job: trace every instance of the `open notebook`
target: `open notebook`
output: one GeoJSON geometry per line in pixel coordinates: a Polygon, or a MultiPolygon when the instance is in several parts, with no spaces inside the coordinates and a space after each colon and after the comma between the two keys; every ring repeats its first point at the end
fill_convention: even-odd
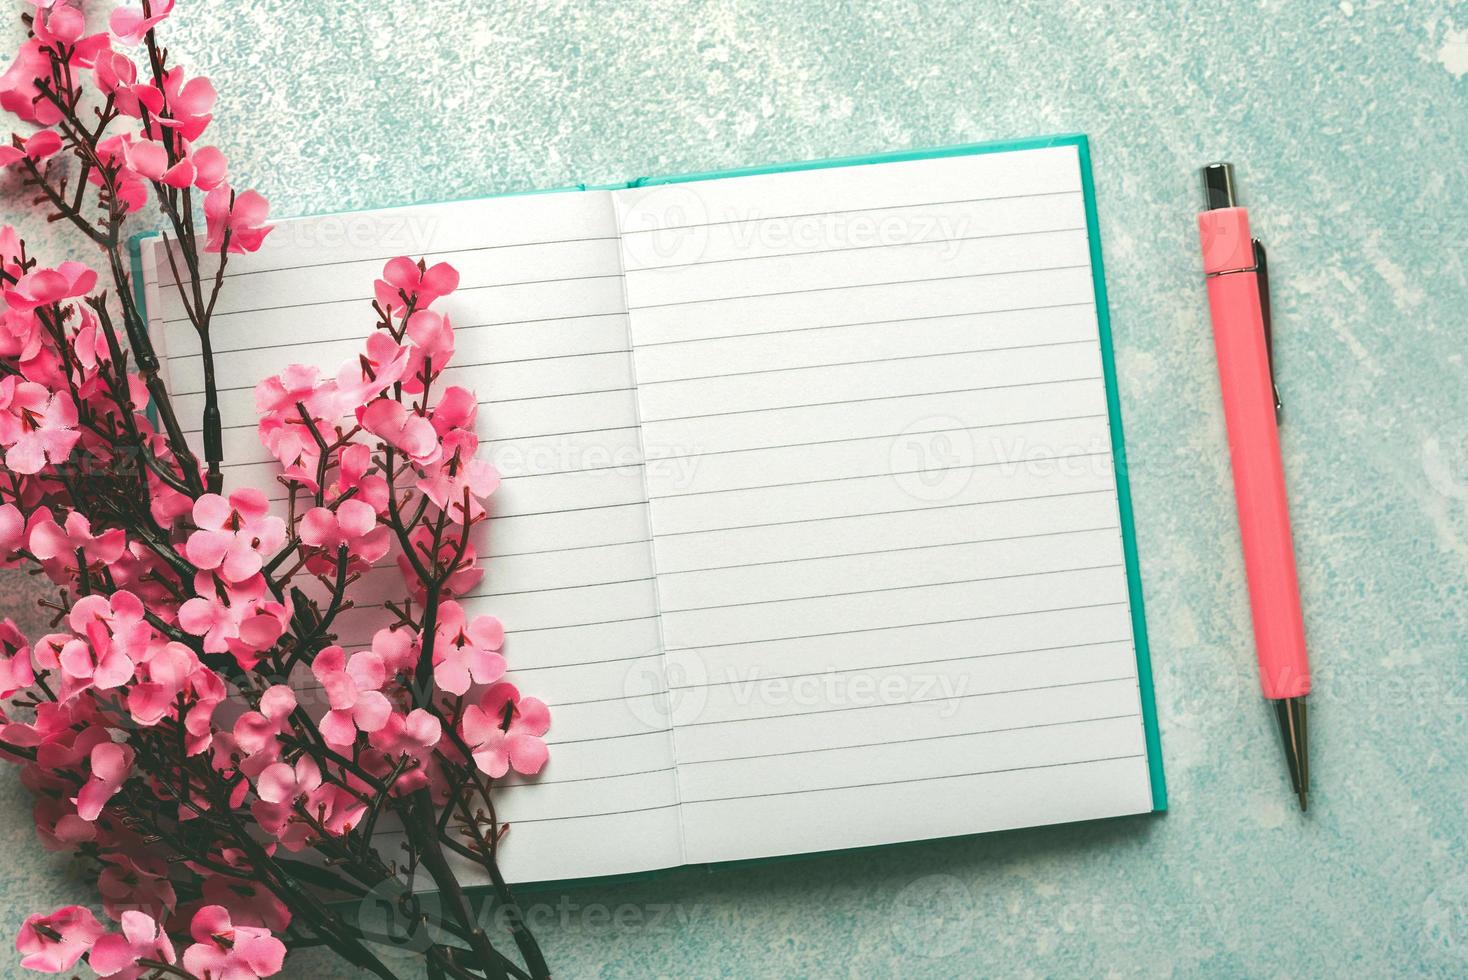
{"type": "MultiPolygon", "coordinates": [[[[394,254],[453,262],[462,287],[445,303],[458,337],[452,381],[478,391],[482,436],[505,481],[491,501],[487,575],[468,607],[503,619],[513,680],[552,705],[551,761],[539,778],[504,785],[499,814],[515,827],[502,859],[511,880],[552,880],[903,841],[1150,811],[1165,806],[1086,142],[1065,137],[452,203],[283,221],[258,254],[234,258],[214,319],[230,489],[253,483],[283,495],[256,437],[252,386],[293,360],[333,369],[357,351],[372,323],[371,282],[394,254]]],[[[148,310],[182,419],[197,419],[203,400],[199,348],[174,295],[157,238],[138,251],[148,310]]]]}

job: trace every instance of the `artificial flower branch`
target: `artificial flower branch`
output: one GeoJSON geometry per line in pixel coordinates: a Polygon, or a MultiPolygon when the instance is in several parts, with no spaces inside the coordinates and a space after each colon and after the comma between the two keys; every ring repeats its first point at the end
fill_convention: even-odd
{"type": "Polygon", "coordinates": [[[223,443],[211,326],[230,255],[257,251],[270,231],[264,197],[231,187],[223,153],[198,141],[213,118],[214,87],[170,62],[155,33],[172,12],[172,0],[114,11],[108,32],[87,35],[82,11],[62,0],[27,0],[29,35],[0,81],[0,106],[34,129],[0,150],[0,166],[18,166],[49,219],[69,222],[104,253],[112,290],[81,262],[43,267],[9,227],[0,236],[0,563],[25,567],[54,584],[52,633],[29,639],[7,618],[0,633],[0,754],[20,765],[43,845],[76,852],[95,875],[108,928],[81,904],[28,918],[16,942],[26,968],[60,974],[85,961],[99,976],[244,980],[278,974],[290,950],[323,945],[371,976],[394,978],[383,948],[418,955],[431,977],[531,979],[550,973],[497,862],[506,830],[491,798],[499,779],[545,766],[548,710],[504,680],[503,629],[492,616],[469,616],[459,601],[480,582],[474,537],[499,478],[477,454],[475,396],[441,380],[455,349],[452,324],[434,305],[458,286],[451,266],[394,258],[374,286],[375,321],[360,355],[329,376],[295,365],[256,386],[259,439],[280,468],[281,502],[250,486],[225,492],[223,443]],[[153,202],[168,226],[163,249],[180,306],[200,341],[205,388],[199,462],[170,396],[131,281],[123,236],[129,219],[153,202]],[[505,917],[522,966],[500,952],[448,858],[451,852],[480,871],[505,917]],[[392,913],[386,931],[369,929],[340,903],[376,901],[392,913]],[[433,917],[419,896],[421,884],[439,892],[448,914],[433,917]],[[348,596],[371,584],[381,601],[359,606],[348,596]],[[350,652],[341,637],[367,630],[371,642],[350,652]],[[401,832],[403,857],[384,857],[384,842],[401,832]],[[142,70],[123,49],[141,47],[142,70]]]}

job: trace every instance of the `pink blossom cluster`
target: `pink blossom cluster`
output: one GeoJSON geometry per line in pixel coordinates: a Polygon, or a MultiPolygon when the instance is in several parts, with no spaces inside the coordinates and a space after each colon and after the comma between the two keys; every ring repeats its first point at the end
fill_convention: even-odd
{"type": "MultiPolygon", "coordinates": [[[[328,944],[355,965],[385,976],[364,940],[323,909],[327,900],[387,888],[409,907],[420,864],[444,888],[443,847],[492,869],[500,835],[488,789],[509,771],[532,776],[546,764],[547,706],[507,682],[502,624],[463,605],[481,577],[474,538],[499,477],[478,452],[476,396],[443,380],[454,353],[454,326],[436,304],[459,284],[453,267],[396,257],[375,284],[376,323],[359,354],[333,374],[293,365],[255,388],[259,439],[281,468],[276,487],[224,488],[216,454],[201,463],[172,413],[119,257],[121,221],[153,198],[169,217],[185,259],[179,287],[210,288],[198,256],[256,251],[268,233],[264,198],[230,188],[223,154],[201,143],[216,97],[208,80],[168,66],[152,32],[172,12],[172,0],[115,11],[110,32],[87,35],[81,11],[57,0],[28,0],[31,34],[0,81],[0,106],[35,129],[0,150],[0,164],[22,167],[54,212],[85,230],[110,258],[112,301],[91,269],[74,261],[42,267],[10,227],[0,232],[0,565],[29,568],[54,584],[52,633],[27,637],[10,618],[0,621],[0,755],[19,764],[43,845],[76,852],[96,877],[100,908],[114,929],[80,905],[28,918],[16,942],[25,968],[62,974],[84,961],[101,977],[177,976],[237,980],[276,975],[295,943],[328,944]],[[407,828],[411,860],[379,854],[373,837],[384,813],[407,828]],[[352,587],[395,577],[381,608],[353,610],[352,587]],[[72,189],[54,179],[53,166],[66,158],[85,179],[72,189]],[[89,121],[80,110],[85,77],[104,104],[89,121]],[[202,193],[203,242],[193,237],[192,193],[202,193]]],[[[433,946],[426,955],[451,974],[463,956],[433,946]]],[[[208,333],[208,306],[182,299],[201,335],[208,333]]],[[[470,928],[460,937],[485,962],[484,936],[470,928]]]]}
{"type": "Polygon", "coordinates": [[[0,79],[0,108],[42,128],[0,150],[0,165],[24,163],[33,167],[62,151],[73,134],[66,132],[66,107],[78,104],[83,76],[89,72],[97,93],[106,98],[109,110],[136,122],[138,129],[98,139],[92,150],[97,159],[86,177],[95,187],[106,187],[128,213],[145,207],[152,183],[202,192],[208,227],[207,250],[217,251],[227,242],[233,252],[255,251],[268,233],[266,200],[253,190],[236,195],[227,180],[227,160],[217,147],[197,144],[211,120],[217,92],[206,76],[187,77],[181,66],[145,78],[124,48],[134,48],[171,12],[174,0],[158,0],[144,10],[126,7],[113,11],[109,31],[87,35],[84,11],[57,0],[29,0],[35,6],[31,36],[22,45],[14,62],[0,79]]]}

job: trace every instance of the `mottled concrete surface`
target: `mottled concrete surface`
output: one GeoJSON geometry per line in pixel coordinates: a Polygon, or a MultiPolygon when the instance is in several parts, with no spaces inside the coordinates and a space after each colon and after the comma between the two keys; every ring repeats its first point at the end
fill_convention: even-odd
{"type": "MultiPolygon", "coordinates": [[[[440,0],[184,0],[168,35],[176,56],[211,73],[223,97],[215,133],[243,183],[260,187],[281,216],[689,170],[1067,131],[1092,136],[1172,811],[1164,817],[1021,832],[709,873],[700,869],[546,895],[539,932],[560,977],[729,976],[1462,976],[1468,973],[1468,850],[1465,846],[1465,585],[1468,569],[1468,204],[1468,5],[1436,2],[998,2],[613,4],[559,0],[541,5],[440,0]],[[1305,820],[1291,810],[1271,719],[1257,699],[1219,402],[1194,247],[1195,166],[1216,156],[1236,159],[1257,226],[1273,248],[1279,373],[1289,416],[1284,441],[1317,682],[1312,718],[1316,806],[1305,820]]],[[[7,775],[0,798],[1,933],[11,935],[26,911],[82,897],[84,886],[36,844],[19,786],[7,775]]],[[[289,976],[347,977],[325,958],[300,958],[289,976]]],[[[20,204],[13,177],[2,178],[9,212],[20,204]]],[[[28,606],[23,584],[11,581],[10,606],[28,606]]]]}

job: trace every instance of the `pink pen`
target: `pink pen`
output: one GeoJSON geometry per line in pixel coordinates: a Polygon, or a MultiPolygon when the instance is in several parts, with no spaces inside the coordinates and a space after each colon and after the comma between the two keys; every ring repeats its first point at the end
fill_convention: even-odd
{"type": "Polygon", "coordinates": [[[1273,378],[1271,333],[1266,255],[1262,244],[1251,236],[1247,210],[1237,205],[1232,164],[1214,163],[1202,169],[1205,208],[1198,221],[1232,467],[1243,552],[1263,695],[1275,703],[1291,781],[1302,810],[1306,810],[1309,781],[1306,700],[1311,685],[1278,431],[1281,405],[1273,378]]]}

